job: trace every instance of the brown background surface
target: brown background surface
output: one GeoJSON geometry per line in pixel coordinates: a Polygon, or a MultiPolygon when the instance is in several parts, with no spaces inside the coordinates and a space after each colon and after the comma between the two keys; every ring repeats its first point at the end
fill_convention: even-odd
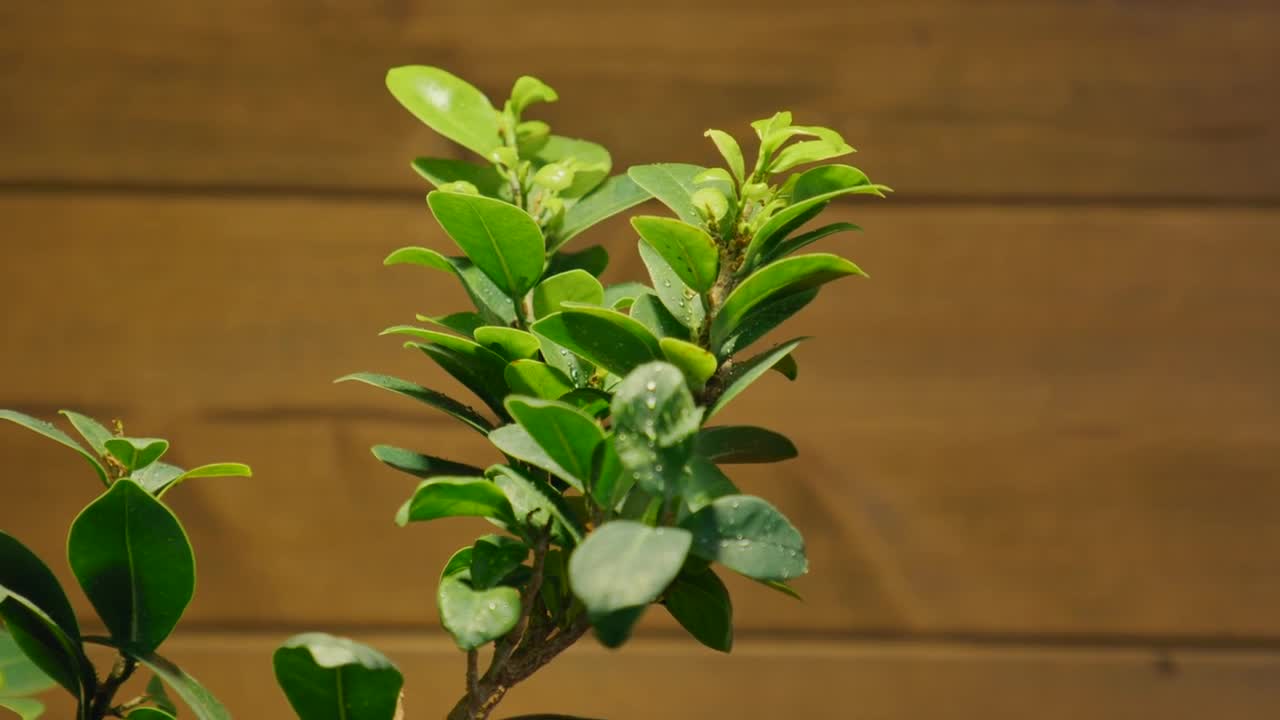
{"type": "MultiPolygon", "coordinates": [[[[875,279],[833,285],[790,329],[818,337],[799,350],[800,380],[768,377],[735,404],[729,418],[783,429],[799,442],[800,459],[736,474],[743,488],[773,498],[809,537],[813,574],[799,582],[805,604],[735,582],[738,646],[729,659],[701,649],[656,610],[633,647],[609,654],[588,642],[511,696],[506,712],[553,710],[612,718],[1273,718],[1280,709],[1280,100],[1280,5],[1262,0],[810,2],[790,9],[773,2],[484,3],[251,1],[91,3],[60,1],[0,5],[0,225],[3,229],[0,405],[46,416],[63,407],[127,420],[131,432],[170,437],[176,464],[236,459],[255,466],[255,479],[194,482],[172,496],[198,548],[201,588],[170,650],[244,719],[288,716],[268,670],[271,648],[293,631],[324,628],[383,646],[407,672],[410,718],[440,717],[461,688],[461,658],[437,629],[432,593],[438,567],[477,527],[464,521],[398,530],[390,519],[413,482],[375,463],[366,447],[384,441],[485,463],[493,451],[422,406],[329,381],[352,370],[381,370],[452,390],[448,378],[375,332],[420,312],[460,308],[464,296],[434,273],[379,266],[384,252],[408,243],[447,248],[406,165],[414,155],[456,153],[396,106],[381,84],[389,65],[441,64],[500,98],[518,73],[538,74],[564,98],[541,113],[558,131],[607,143],[618,166],[660,160],[713,161],[706,126],[734,130],[782,106],[803,122],[833,125],[863,151],[853,162],[900,192],[887,202],[856,201],[832,212],[867,232],[833,239],[875,279]]],[[[62,573],[66,524],[97,491],[82,459],[10,426],[0,436],[0,527],[27,541],[62,573]]],[[[586,237],[611,249],[615,280],[641,275],[630,230],[615,221],[586,237]]]]}

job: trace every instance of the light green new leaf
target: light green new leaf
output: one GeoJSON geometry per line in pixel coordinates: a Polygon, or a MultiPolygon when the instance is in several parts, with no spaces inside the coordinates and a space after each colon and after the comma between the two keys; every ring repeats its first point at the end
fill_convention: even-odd
{"type": "Polygon", "coordinates": [[[696,441],[696,450],[702,457],[719,464],[766,463],[779,462],[796,457],[798,453],[793,443],[783,435],[761,427],[739,425],[706,427],[699,432],[696,441]]]}
{"type": "Polygon", "coordinates": [[[788,238],[776,244],[761,260],[764,264],[787,256],[798,250],[830,235],[842,232],[860,231],[863,229],[856,224],[845,222],[838,222],[823,226],[812,231],[788,238]]]}
{"type": "Polygon", "coordinates": [[[540,278],[544,266],[545,242],[537,223],[522,209],[501,201],[481,196],[435,191],[428,195],[428,204],[443,228],[472,262],[501,289],[513,298],[522,297],[540,278]]]}
{"type": "Polygon", "coordinates": [[[702,220],[694,205],[692,198],[698,188],[692,180],[706,169],[697,165],[673,163],[632,166],[627,172],[630,178],[674,212],[680,220],[692,225],[700,225],[702,220]]]}
{"type": "Polygon", "coordinates": [[[608,151],[601,145],[588,141],[555,135],[551,135],[533,158],[535,165],[541,166],[551,163],[565,163],[574,169],[573,180],[569,187],[558,193],[560,198],[579,198],[585,196],[602,183],[608,175],[612,167],[612,160],[608,151]]]}
{"type": "Polygon", "coordinates": [[[273,655],[273,665],[277,681],[300,720],[394,720],[403,681],[401,673],[385,656],[368,646],[346,639],[319,633],[308,633],[289,638],[273,655]]]}
{"type": "Polygon", "coordinates": [[[765,351],[743,363],[736,365],[725,382],[725,386],[716,401],[708,411],[708,417],[713,416],[729,403],[729,402],[791,353],[805,338],[798,338],[765,351]]]}
{"type": "Polygon", "coordinates": [[[500,488],[485,478],[473,477],[453,477],[443,476],[425,480],[419,484],[413,495],[397,512],[396,523],[402,527],[411,522],[421,522],[450,517],[485,517],[510,525],[516,520],[511,503],[500,488]]]}
{"type": "Polygon", "coordinates": [[[193,677],[168,660],[153,653],[136,655],[135,658],[145,667],[162,679],[193,712],[198,720],[231,720],[231,715],[219,701],[193,677]]]}
{"type": "Polygon", "coordinates": [[[72,524],[68,540],[69,563],[81,587],[116,642],[139,654],[154,651],[174,628],[195,592],[195,563],[193,551],[183,528],[172,511],[135,482],[127,478],[115,481],[108,491],[84,509],[72,524]]]}
{"type": "Polygon", "coordinates": [[[518,116],[530,105],[537,102],[552,103],[558,101],[558,95],[555,90],[537,78],[525,75],[518,78],[515,82],[510,97],[513,112],[518,116]]]}
{"type": "Polygon", "coordinates": [[[591,416],[585,414],[573,406],[556,401],[517,396],[509,396],[506,401],[506,408],[513,418],[523,426],[554,462],[568,473],[568,477],[562,478],[582,491],[590,481],[592,467],[592,458],[595,448],[604,439],[604,433],[591,416]]]}
{"type": "Polygon", "coordinates": [[[471,183],[484,196],[500,199],[507,199],[510,194],[509,184],[491,164],[481,165],[460,160],[439,158],[418,158],[413,161],[412,168],[421,176],[438,188],[457,182],[471,183]]]}
{"type": "Polygon", "coordinates": [[[500,586],[482,590],[474,589],[462,574],[443,578],[438,586],[437,600],[442,624],[454,639],[457,646],[463,650],[474,650],[505,635],[515,627],[521,613],[521,600],[519,591],[513,587],[500,586]]]}
{"type": "Polygon", "coordinates": [[[658,252],[686,285],[701,293],[707,292],[715,283],[719,269],[719,251],[713,239],[700,228],[674,219],[650,216],[638,216],[631,219],[632,225],[646,243],[658,252]]]}
{"type": "Polygon", "coordinates": [[[776,155],[770,166],[770,173],[780,173],[788,171],[800,165],[823,161],[855,152],[853,148],[847,144],[837,135],[833,137],[822,139],[799,142],[784,148],[776,155]]]}
{"type": "Polygon", "coordinates": [[[602,305],[604,301],[604,289],[598,279],[587,272],[580,270],[572,270],[547,277],[532,290],[532,305],[535,318],[542,318],[562,310],[565,302],[594,305],[602,305]]]}
{"type": "Polygon", "coordinates": [[[683,372],[691,388],[699,391],[717,370],[717,357],[695,344],[673,337],[663,337],[658,341],[665,358],[683,372]]]}
{"type": "Polygon", "coordinates": [[[642,324],[622,313],[607,309],[574,304],[557,313],[552,314],[536,322],[531,328],[535,333],[601,367],[621,377],[639,365],[662,356],[656,338],[642,324]]]}
{"type": "Polygon", "coordinates": [[[805,307],[818,295],[818,288],[791,294],[762,303],[749,312],[729,334],[725,339],[719,342],[717,353],[720,358],[728,358],[757,341],[805,307]]]}
{"type": "Polygon", "coordinates": [[[732,495],[719,498],[684,520],[680,525],[691,531],[694,537],[692,552],[697,556],[723,565],[750,578],[765,581],[784,581],[805,574],[808,568],[803,538],[790,521],[771,505],[760,498],[744,495],[732,495]]]}
{"type": "Polygon", "coordinates": [[[686,284],[661,255],[644,241],[639,241],[638,251],[644,264],[648,270],[653,283],[653,291],[670,313],[693,333],[697,333],[705,323],[706,312],[701,296],[686,284]]]}
{"type": "Polygon", "coordinates": [[[33,698],[19,697],[0,697],[0,709],[6,709],[15,713],[20,720],[35,720],[43,715],[46,708],[42,702],[33,698]]]}
{"type": "Polygon", "coordinates": [[[670,337],[686,340],[690,338],[690,330],[662,304],[661,300],[655,295],[646,293],[637,297],[628,312],[631,317],[639,322],[660,340],[670,337]]]}
{"type": "Polygon", "coordinates": [[[108,484],[108,474],[98,458],[65,433],[50,423],[15,411],[7,410],[0,410],[0,420],[8,420],[57,442],[76,451],[90,463],[98,474],[104,485],[108,484]]]}
{"type": "Polygon", "coordinates": [[[477,539],[473,546],[470,562],[470,576],[472,587],[481,590],[494,587],[525,561],[529,553],[529,547],[521,541],[508,536],[494,535],[486,535],[477,539]]]}
{"type": "Polygon", "coordinates": [[[527,476],[513,468],[503,465],[495,465],[487,470],[486,474],[505,494],[510,501],[514,513],[527,540],[532,540],[547,522],[554,521],[552,532],[555,540],[564,546],[570,546],[581,540],[585,532],[566,503],[562,494],[540,479],[527,476]],[[532,526],[526,526],[525,522],[531,522],[532,526]]]}
{"type": "Polygon", "coordinates": [[[476,329],[474,336],[479,344],[499,355],[507,361],[528,360],[538,356],[540,349],[540,345],[537,337],[527,332],[513,328],[494,326],[483,326],[476,329]]]}
{"type": "Polygon", "coordinates": [[[570,378],[561,371],[545,363],[533,360],[518,360],[508,364],[504,372],[504,377],[512,393],[533,396],[549,400],[556,400],[573,390],[574,386],[570,378]]]}
{"type": "Polygon", "coordinates": [[[453,75],[438,68],[422,66],[404,66],[391,69],[386,76],[387,87],[399,102],[421,121],[438,133],[488,159],[493,151],[503,144],[499,134],[497,114],[488,98],[479,90],[453,75]]]}
{"type": "Polygon", "coordinates": [[[713,571],[708,568],[697,572],[680,574],[664,593],[663,603],[672,616],[700,643],[720,652],[730,653],[733,643],[732,604],[727,588],[713,571]]]}
{"type": "Polygon", "coordinates": [[[566,210],[562,225],[549,249],[557,249],[582,232],[604,220],[648,200],[652,195],[625,174],[608,178],[599,187],[566,210]]]}
{"type": "Polygon", "coordinates": [[[814,288],[831,281],[851,275],[865,276],[864,272],[853,263],[836,255],[817,253],[787,258],[765,266],[748,277],[731,292],[724,302],[711,327],[711,346],[716,347],[733,333],[749,312],[769,301],[814,288]]]}
{"type": "Polygon", "coordinates": [[[370,449],[375,458],[393,468],[422,479],[444,476],[482,476],[483,469],[388,445],[376,445],[370,449]]]}
{"type": "Polygon", "coordinates": [[[745,180],[745,164],[742,152],[738,143],[732,136],[722,130],[710,129],[703,134],[711,139],[725,160],[734,177],[740,184],[745,180]]]}
{"type": "MultiPolygon", "coordinates": [[[[158,483],[154,482],[155,475],[143,473],[131,476],[144,488],[159,498],[180,484],[190,479],[239,477],[244,478],[252,477],[252,471],[249,466],[241,463],[228,462],[202,465],[190,470],[184,471],[173,477],[158,483]]],[[[154,464],[148,467],[155,467],[154,464]]]]}
{"type": "Polygon", "coordinates": [[[593,617],[651,603],[659,597],[679,572],[690,549],[692,538],[691,534],[679,528],[652,528],[637,522],[621,520],[607,523],[586,538],[569,559],[569,576],[572,590],[593,617]]]}
{"type": "Polygon", "coordinates": [[[847,165],[828,165],[809,170],[799,176],[792,189],[791,204],[771,217],[754,234],[744,254],[744,267],[750,267],[757,256],[769,251],[771,247],[785,236],[783,232],[797,218],[811,211],[817,206],[844,195],[857,194],[870,194],[882,197],[887,188],[872,183],[862,171],[847,165]]]}
{"type": "Polygon", "coordinates": [[[132,438],[114,437],[104,441],[104,445],[110,454],[131,471],[143,468],[156,461],[167,452],[169,445],[167,440],[156,438],[132,438]]]}
{"type": "Polygon", "coordinates": [[[412,264],[454,274],[462,285],[475,306],[489,323],[497,325],[510,325],[515,319],[515,307],[511,298],[482,271],[466,258],[447,257],[433,250],[419,247],[405,247],[392,252],[384,261],[384,265],[412,264]]]}
{"type": "Polygon", "coordinates": [[[480,432],[487,435],[493,426],[491,422],[469,407],[440,393],[395,377],[373,373],[362,372],[345,376],[336,380],[335,383],[350,381],[360,382],[414,399],[441,410],[480,432]]]}

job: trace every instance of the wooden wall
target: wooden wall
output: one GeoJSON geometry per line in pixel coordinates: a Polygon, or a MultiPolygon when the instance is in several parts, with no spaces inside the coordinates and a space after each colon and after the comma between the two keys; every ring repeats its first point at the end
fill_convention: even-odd
{"type": "MultiPolygon", "coordinates": [[[[841,130],[862,152],[854,162],[900,191],[889,202],[856,201],[835,211],[867,228],[842,244],[874,279],[834,285],[795,324],[794,333],[819,336],[799,351],[800,381],[769,377],[735,405],[732,418],[789,430],[802,449],[797,461],[740,473],[742,486],[775,499],[810,538],[813,574],[800,582],[804,605],[736,582],[739,645],[730,659],[702,650],[655,611],[635,645],[613,654],[587,643],[510,697],[508,711],[556,710],[613,718],[1273,718],[1280,710],[1280,320],[1280,5],[1262,0],[813,1],[793,7],[763,0],[574,3],[250,0],[102,3],[48,0],[0,5],[1,406],[47,415],[64,406],[127,419],[130,430],[172,438],[175,463],[244,459],[257,469],[255,479],[193,483],[173,496],[198,549],[201,588],[170,650],[245,719],[288,715],[269,673],[269,651],[290,632],[322,628],[382,645],[408,672],[410,718],[440,717],[460,691],[461,658],[438,632],[431,592],[437,568],[476,528],[465,521],[398,530],[390,519],[413,483],[376,464],[366,446],[387,441],[484,462],[493,452],[423,408],[329,380],[352,370],[384,370],[450,389],[450,381],[375,332],[421,311],[461,307],[462,295],[436,276],[378,264],[385,251],[409,243],[446,248],[406,164],[415,155],[452,152],[399,108],[381,86],[386,67],[410,63],[443,65],[500,97],[519,72],[542,76],[564,99],[543,114],[561,132],[606,142],[619,165],[660,160],[712,161],[704,127],[735,129],[780,107],[841,130]]],[[[81,459],[11,427],[0,433],[0,527],[28,541],[63,573],[65,526],[96,489],[81,459]]],[[[613,251],[616,279],[640,274],[629,229],[616,222],[593,233],[613,251]]]]}

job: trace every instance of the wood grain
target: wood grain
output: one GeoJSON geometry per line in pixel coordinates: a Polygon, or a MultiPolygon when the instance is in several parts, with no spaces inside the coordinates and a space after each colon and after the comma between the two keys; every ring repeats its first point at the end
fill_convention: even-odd
{"type": "MultiPolygon", "coordinates": [[[[925,643],[854,643],[837,645],[763,639],[740,645],[729,657],[670,641],[638,641],[612,653],[586,639],[526,684],[516,687],[500,708],[500,716],[552,711],[613,720],[733,718],[845,718],[860,720],[898,720],[980,718],[991,720],[1048,720],[1160,718],[1167,720],[1200,720],[1211,717],[1251,720],[1270,719],[1280,704],[1280,658],[1273,653],[1077,649],[991,648],[925,643]]],[[[188,634],[171,642],[168,654],[211,689],[238,717],[281,718],[291,715],[270,674],[270,654],[284,637],[244,633],[224,635],[188,634]]],[[[385,651],[405,673],[407,717],[440,718],[460,693],[462,655],[440,636],[370,634],[358,638],[385,651]]],[[[66,704],[53,707],[53,717],[70,716],[66,704]]]]}
{"type": "MultiPolygon", "coordinates": [[[[1279,524],[1280,338],[1271,312],[1280,300],[1277,212],[1045,208],[895,209],[890,205],[842,208],[831,219],[856,219],[868,234],[831,241],[870,271],[875,279],[834,285],[788,331],[818,337],[801,348],[799,382],[769,376],[726,411],[725,421],[753,422],[788,431],[801,444],[800,460],[735,473],[744,489],[772,498],[808,535],[815,574],[801,581],[806,606],[738,582],[738,621],[743,629],[895,635],[1106,636],[1239,641],[1280,636],[1274,608],[1280,600],[1279,524]]],[[[458,431],[425,408],[363,387],[331,386],[330,379],[352,370],[379,369],[449,389],[441,373],[373,333],[416,312],[458,309],[463,297],[442,274],[377,264],[386,250],[410,242],[446,248],[425,210],[416,204],[13,193],[0,197],[0,214],[14,238],[0,267],[6,352],[0,355],[0,405],[50,415],[61,406],[127,419],[133,431],[173,438],[175,463],[245,460],[258,469],[255,479],[193,483],[173,496],[201,554],[201,585],[189,618],[194,627],[433,627],[432,578],[449,553],[478,529],[466,520],[400,530],[389,521],[413,482],[375,463],[365,448],[386,441],[481,463],[497,460],[479,435],[458,431]]],[[[0,455],[9,474],[0,523],[60,567],[66,522],[96,492],[81,459],[12,426],[0,434],[0,455]]],[[[614,251],[616,277],[638,272],[630,231],[614,223],[596,235],[614,251]]]]}
{"type": "Polygon", "coordinates": [[[714,156],[701,131],[718,126],[748,135],[747,122],[787,107],[803,122],[835,126],[865,152],[856,161],[878,179],[918,197],[1157,198],[1273,202],[1280,187],[1280,100],[1273,89],[1280,62],[1280,6],[1265,0],[1157,3],[1063,0],[808,2],[802,11],[786,12],[768,0],[691,3],[670,0],[598,3],[587,13],[579,2],[414,3],[315,3],[302,0],[88,3],[52,0],[0,7],[0,183],[139,185],[169,191],[181,186],[319,188],[409,193],[422,186],[406,167],[414,155],[453,152],[396,106],[381,85],[387,67],[416,63],[441,65],[473,80],[499,102],[521,71],[539,75],[559,89],[564,100],[540,112],[565,135],[589,135],[614,149],[618,165],[664,160],[711,161],[714,156]]]}

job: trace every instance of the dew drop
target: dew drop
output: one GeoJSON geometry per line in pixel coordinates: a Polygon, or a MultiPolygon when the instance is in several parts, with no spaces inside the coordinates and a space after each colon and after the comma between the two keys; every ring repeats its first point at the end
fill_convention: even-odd
{"type": "Polygon", "coordinates": [[[655,391],[657,386],[655,381],[650,380],[645,386],[647,391],[651,392],[655,391]]]}
{"type": "Polygon", "coordinates": [[[663,529],[658,527],[655,531],[655,536],[659,536],[663,535],[663,529]]]}
{"type": "Polygon", "coordinates": [[[727,540],[722,540],[719,545],[723,548],[727,548],[730,546],[730,542],[727,540]]]}
{"type": "Polygon", "coordinates": [[[654,471],[658,473],[662,473],[664,470],[664,466],[660,464],[654,466],[654,471]]]}
{"type": "Polygon", "coordinates": [[[738,545],[742,548],[746,548],[750,546],[750,541],[748,540],[742,539],[744,540],[739,541],[738,545]]]}
{"type": "Polygon", "coordinates": [[[488,609],[491,610],[496,610],[496,606],[497,607],[495,602],[490,602],[488,605],[488,609]]]}
{"type": "Polygon", "coordinates": [[[736,510],[740,508],[740,502],[736,500],[732,502],[731,507],[732,509],[736,510]]]}
{"type": "Polygon", "coordinates": [[[648,397],[645,402],[645,404],[648,409],[652,409],[656,408],[656,399],[652,397],[648,397]]]}
{"type": "Polygon", "coordinates": [[[670,288],[671,284],[670,280],[664,280],[663,283],[664,287],[670,288]]]}

